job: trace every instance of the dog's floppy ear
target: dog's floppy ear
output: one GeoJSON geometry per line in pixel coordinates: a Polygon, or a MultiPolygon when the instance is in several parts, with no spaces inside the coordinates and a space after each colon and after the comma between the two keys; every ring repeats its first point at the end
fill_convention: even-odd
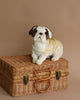
{"type": "Polygon", "coordinates": [[[47,39],[52,38],[52,34],[50,30],[47,28],[46,29],[46,33],[45,31],[46,37],[47,39]]]}
{"type": "Polygon", "coordinates": [[[37,28],[36,30],[37,26],[35,26],[37,25],[33,26],[29,32],[29,35],[33,35],[31,36],[34,37],[36,32],[37,32],[37,28]]]}
{"type": "Polygon", "coordinates": [[[46,39],[49,39],[49,34],[47,28],[45,33],[46,35],[46,39]]]}

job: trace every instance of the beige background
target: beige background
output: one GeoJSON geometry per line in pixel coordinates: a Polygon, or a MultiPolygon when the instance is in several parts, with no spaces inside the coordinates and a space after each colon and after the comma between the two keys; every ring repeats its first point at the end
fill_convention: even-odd
{"type": "Polygon", "coordinates": [[[53,36],[57,38],[59,40],[63,42],[64,48],[64,52],[63,57],[64,57],[69,60],[70,64],[69,63],[70,70],[69,81],[69,85],[68,89],[52,93],[48,93],[39,95],[26,96],[13,98],[11,97],[0,87],[0,99],[3,100],[15,100],[23,100],[21,99],[28,100],[49,100],[47,99],[54,100],[66,100],[70,99],[71,100],[76,100],[74,99],[80,100],[80,0],[0,0],[0,56],[8,56],[21,55],[25,54],[30,53],[31,49],[32,39],[28,34],[29,29],[34,25],[39,25],[48,27],[53,33],[53,36]]]}

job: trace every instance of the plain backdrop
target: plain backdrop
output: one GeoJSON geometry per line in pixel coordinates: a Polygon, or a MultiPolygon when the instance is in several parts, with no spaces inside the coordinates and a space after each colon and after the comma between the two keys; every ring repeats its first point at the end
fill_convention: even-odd
{"type": "Polygon", "coordinates": [[[75,100],[77,97],[77,100],[80,100],[80,0],[0,0],[0,56],[11,56],[22,55],[26,54],[31,53],[32,38],[33,37],[29,36],[28,32],[34,24],[35,25],[45,26],[47,27],[52,31],[53,37],[54,37],[62,42],[64,46],[64,52],[63,57],[69,60],[69,72],[70,70],[69,79],[69,85],[68,89],[54,92],[49,94],[47,93],[39,95],[34,95],[19,97],[14,98],[10,97],[0,86],[0,99],[3,100],[12,100],[19,100],[23,99],[26,100],[50,100],[66,100],[70,99],[71,100],[75,100]]]}

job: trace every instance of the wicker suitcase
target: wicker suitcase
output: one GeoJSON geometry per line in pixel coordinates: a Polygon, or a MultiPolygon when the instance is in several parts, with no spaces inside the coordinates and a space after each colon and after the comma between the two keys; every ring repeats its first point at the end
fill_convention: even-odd
{"type": "Polygon", "coordinates": [[[57,61],[54,62],[49,59],[45,60],[41,65],[33,64],[32,61],[31,55],[21,55],[19,56],[12,56],[4,57],[0,57],[0,84],[7,92],[13,96],[20,96],[30,94],[42,93],[50,91],[53,91],[66,88],[68,85],[68,73],[69,75],[68,66],[68,61],[66,59],[62,58],[61,58],[57,61]]]}

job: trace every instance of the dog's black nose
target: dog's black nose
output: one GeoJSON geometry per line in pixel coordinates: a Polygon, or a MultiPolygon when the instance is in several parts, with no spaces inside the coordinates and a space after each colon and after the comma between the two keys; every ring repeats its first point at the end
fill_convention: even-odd
{"type": "Polygon", "coordinates": [[[41,35],[44,33],[39,33],[41,35]]]}

